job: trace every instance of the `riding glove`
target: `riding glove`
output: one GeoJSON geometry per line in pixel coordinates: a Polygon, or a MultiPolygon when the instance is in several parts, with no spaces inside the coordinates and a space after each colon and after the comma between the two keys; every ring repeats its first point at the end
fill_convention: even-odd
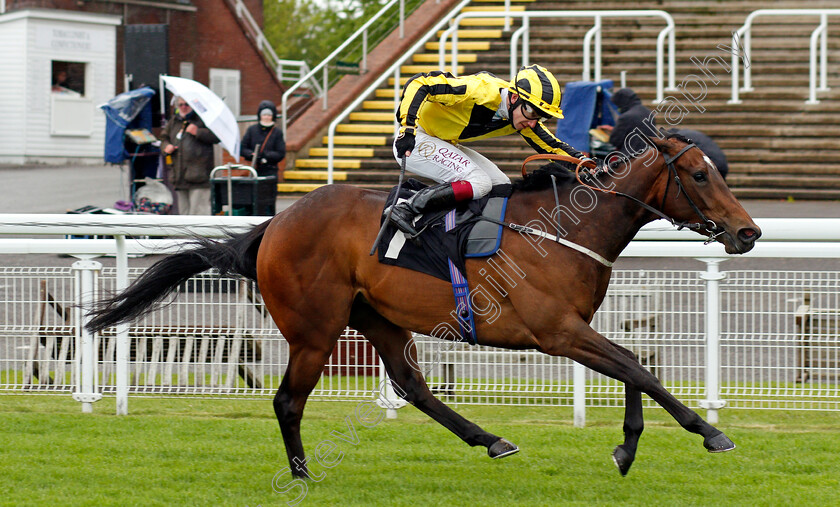
{"type": "Polygon", "coordinates": [[[415,145],[415,137],[414,128],[410,127],[402,127],[394,145],[398,157],[401,158],[414,149],[415,145]]]}

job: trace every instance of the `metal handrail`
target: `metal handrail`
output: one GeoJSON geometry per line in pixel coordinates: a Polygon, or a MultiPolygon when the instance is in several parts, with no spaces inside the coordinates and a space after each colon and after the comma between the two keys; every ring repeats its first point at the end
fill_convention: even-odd
{"type": "Polygon", "coordinates": [[[399,37],[404,39],[405,0],[391,0],[375,14],[342,44],[298,81],[284,92],[281,99],[281,123],[284,135],[287,139],[287,121],[288,99],[294,91],[301,87],[304,83],[310,80],[315,81],[314,76],[321,70],[323,74],[323,82],[319,95],[323,100],[322,107],[325,111],[328,105],[327,100],[327,93],[329,88],[328,79],[328,64],[342,51],[358,38],[362,36],[362,60],[360,68],[362,72],[367,71],[367,40],[368,28],[398,2],[400,7],[399,22],[399,37]]]}
{"type": "MultiPolygon", "coordinates": [[[[247,7],[242,0],[226,0],[231,3],[237,16],[243,23],[247,32],[254,40],[259,51],[261,51],[270,67],[274,68],[278,80],[283,81],[294,79],[298,80],[309,71],[307,63],[301,60],[290,60],[280,59],[272,47],[268,42],[258,23],[254,19],[247,7]],[[298,67],[297,76],[288,76],[284,71],[284,67],[298,67]]],[[[321,93],[320,85],[315,79],[311,83],[318,93],[321,93]]]]}
{"type": "MultiPolygon", "coordinates": [[[[436,24],[409,49],[362,93],[330,123],[328,133],[328,184],[333,184],[334,162],[334,151],[335,133],[337,125],[362,103],[369,95],[373,93],[390,74],[394,73],[395,81],[395,91],[399,86],[400,66],[413,55],[464,7],[469,4],[471,0],[463,0],[436,24]]],[[[399,98],[398,92],[394,99],[396,104],[399,98]]]]}
{"type": "Polygon", "coordinates": [[[760,16],[820,16],[820,24],[812,33],[810,39],[810,69],[809,98],[805,103],[814,104],[819,102],[816,98],[816,92],[829,90],[827,83],[827,38],[828,16],[840,15],[840,9],[760,9],[750,13],[747,17],[743,26],[733,33],[732,42],[732,63],[731,67],[732,79],[732,87],[731,98],[727,103],[734,104],[742,103],[739,96],[739,61],[741,57],[739,49],[739,41],[744,40],[743,51],[745,57],[743,85],[740,90],[745,92],[754,91],[751,82],[751,65],[749,64],[751,52],[751,32],[753,21],[760,16]],[[817,89],[817,65],[820,66],[820,85],[817,89]],[[820,53],[819,64],[816,57],[820,53]]]}
{"type": "Polygon", "coordinates": [[[596,11],[557,11],[487,12],[469,12],[458,15],[448,29],[443,32],[440,38],[439,55],[439,64],[442,70],[446,68],[445,57],[445,45],[447,38],[451,37],[451,52],[450,65],[454,74],[458,63],[458,29],[461,19],[483,17],[514,17],[523,19],[523,26],[511,35],[511,75],[513,76],[517,68],[515,51],[517,40],[521,36],[523,41],[522,58],[523,64],[527,64],[529,52],[529,39],[528,34],[531,18],[594,18],[594,26],[585,35],[583,45],[583,80],[590,81],[590,45],[594,38],[594,80],[601,80],[601,19],[606,18],[624,18],[655,17],[662,18],[666,23],[666,27],[661,30],[657,38],[656,52],[657,72],[657,102],[664,100],[664,52],[665,38],[668,37],[668,90],[675,90],[675,24],[671,14],[661,10],[618,10],[596,11]]]}

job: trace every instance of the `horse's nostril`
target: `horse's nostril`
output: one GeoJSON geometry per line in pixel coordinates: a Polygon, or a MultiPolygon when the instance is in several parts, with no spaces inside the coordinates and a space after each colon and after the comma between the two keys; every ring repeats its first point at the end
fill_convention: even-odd
{"type": "Polygon", "coordinates": [[[746,242],[754,242],[760,237],[761,233],[751,228],[743,228],[738,231],[738,236],[741,241],[746,242]]]}

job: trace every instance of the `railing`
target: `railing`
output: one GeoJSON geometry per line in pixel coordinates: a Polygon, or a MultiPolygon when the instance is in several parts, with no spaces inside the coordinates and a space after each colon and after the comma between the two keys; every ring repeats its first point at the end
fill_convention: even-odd
{"type": "MultiPolygon", "coordinates": [[[[633,349],[678,397],[708,410],[713,423],[724,404],[745,408],[782,408],[840,410],[840,385],[837,381],[840,341],[819,324],[829,318],[840,321],[840,272],[722,272],[718,266],[729,257],[718,244],[704,246],[697,235],[654,222],[641,230],[622,257],[695,258],[706,263],[706,271],[616,271],[609,294],[592,325],[607,337],[633,349]],[[799,315],[803,302],[819,318],[800,325],[805,316],[799,315]]],[[[201,277],[162,312],[98,338],[83,335],[81,314],[70,315],[67,308],[94,294],[97,287],[118,291],[143,269],[127,269],[127,257],[117,257],[117,268],[103,268],[88,258],[63,269],[0,268],[0,284],[7,299],[0,302],[0,390],[11,392],[72,392],[87,412],[101,393],[117,395],[117,413],[127,413],[127,392],[156,394],[269,395],[277,388],[289,352],[259,301],[249,299],[248,288],[231,279],[223,289],[208,289],[209,278],[201,277]],[[62,355],[38,357],[41,347],[62,355]],[[37,280],[53,291],[38,291],[37,280]],[[69,361],[74,363],[69,377],[64,368],[69,361]],[[131,353],[137,358],[128,369],[131,353]]],[[[503,351],[483,347],[471,348],[417,336],[422,365],[433,389],[453,393],[459,403],[574,405],[576,425],[584,425],[586,406],[621,405],[624,396],[617,383],[562,358],[552,358],[533,351],[503,351]]],[[[175,251],[183,240],[132,240],[124,235],[176,236],[191,233],[220,237],[224,230],[246,230],[265,219],[253,217],[198,217],[47,215],[0,215],[0,235],[109,234],[115,240],[0,238],[0,253],[68,253],[83,257],[112,253],[175,251]]],[[[840,219],[757,219],[765,235],[745,258],[840,258],[840,219]]],[[[356,399],[369,395],[382,375],[377,358],[361,336],[348,329],[313,398],[356,399]]]]}
{"type": "Polygon", "coordinates": [[[368,37],[368,30],[374,23],[396,4],[399,3],[399,37],[404,39],[405,0],[391,0],[385,5],[342,44],[323,60],[284,92],[281,101],[282,128],[285,137],[287,132],[287,118],[288,100],[291,95],[307,81],[317,82],[316,74],[322,71],[322,83],[318,87],[322,90],[317,93],[322,99],[322,107],[325,111],[329,105],[327,95],[329,87],[328,76],[329,64],[337,58],[339,54],[358,38],[362,40],[361,52],[362,56],[359,70],[362,74],[367,71],[368,37]]]}
{"type": "Polygon", "coordinates": [[[675,90],[675,48],[674,21],[669,13],[659,10],[617,10],[613,11],[534,11],[512,12],[474,12],[462,13],[455,18],[451,27],[444,31],[440,38],[439,55],[439,64],[441,69],[445,69],[445,43],[451,35],[451,68],[453,73],[457,73],[458,55],[458,30],[461,20],[465,18],[492,17],[513,17],[522,18],[522,26],[511,35],[510,73],[512,79],[519,66],[517,52],[518,40],[522,39],[522,58],[521,65],[527,65],[529,61],[529,41],[530,19],[535,18],[594,18],[594,26],[584,35],[583,48],[583,68],[582,79],[586,81],[590,80],[590,63],[591,59],[590,46],[594,43],[594,81],[600,80],[602,64],[601,55],[601,23],[603,18],[626,18],[657,17],[666,21],[666,27],[661,30],[657,38],[656,62],[657,70],[657,102],[664,100],[664,49],[666,37],[668,41],[668,90],[675,90]]]}
{"type": "Polygon", "coordinates": [[[753,21],[760,16],[820,16],[820,23],[812,33],[810,39],[810,64],[809,97],[806,104],[815,104],[819,102],[816,97],[816,92],[829,90],[827,83],[827,38],[828,16],[840,15],[840,9],[761,9],[752,12],[747,17],[743,26],[733,33],[732,44],[732,62],[731,66],[732,80],[732,89],[731,98],[727,103],[734,104],[742,103],[739,97],[739,72],[740,62],[742,57],[738,48],[743,40],[743,54],[746,58],[744,69],[743,86],[740,91],[746,92],[753,91],[751,80],[751,34],[753,21]],[[817,69],[819,65],[819,88],[817,88],[817,69]]]}
{"type": "Polygon", "coordinates": [[[330,123],[328,131],[328,174],[327,183],[332,184],[334,180],[334,155],[335,133],[337,126],[371,94],[378,88],[381,83],[393,73],[394,77],[395,109],[399,99],[400,77],[400,68],[403,63],[414,55],[424,44],[453,18],[464,7],[469,4],[471,0],[463,0],[436,24],[379,77],[330,123]]]}
{"type": "MultiPolygon", "coordinates": [[[[249,36],[255,41],[258,49],[263,55],[269,65],[275,69],[278,80],[283,81],[296,80],[300,80],[309,70],[306,62],[295,60],[286,60],[280,59],[272,47],[268,42],[259,26],[252,16],[242,0],[226,0],[232,5],[237,16],[243,23],[249,36]],[[297,70],[287,71],[289,67],[298,69],[297,70]]],[[[321,94],[320,84],[314,79],[311,85],[321,94]]]]}

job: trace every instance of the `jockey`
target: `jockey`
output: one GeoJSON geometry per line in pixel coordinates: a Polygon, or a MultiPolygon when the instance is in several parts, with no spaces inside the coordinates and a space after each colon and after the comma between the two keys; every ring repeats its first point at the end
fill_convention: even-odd
{"type": "Polygon", "coordinates": [[[546,69],[535,64],[521,68],[509,83],[485,72],[459,77],[438,71],[418,74],[409,79],[403,88],[397,119],[401,126],[392,148],[397,161],[406,156],[406,170],[429,178],[441,184],[422,189],[409,199],[392,207],[391,220],[401,231],[412,236],[417,235],[413,222],[420,213],[452,209],[458,202],[481,198],[488,194],[494,185],[509,184],[510,180],[495,164],[474,150],[460,144],[518,132],[537,153],[552,153],[581,158],[585,156],[554,136],[542,123],[549,118],[563,118],[561,108],[561,89],[555,77],[546,69]]]}

